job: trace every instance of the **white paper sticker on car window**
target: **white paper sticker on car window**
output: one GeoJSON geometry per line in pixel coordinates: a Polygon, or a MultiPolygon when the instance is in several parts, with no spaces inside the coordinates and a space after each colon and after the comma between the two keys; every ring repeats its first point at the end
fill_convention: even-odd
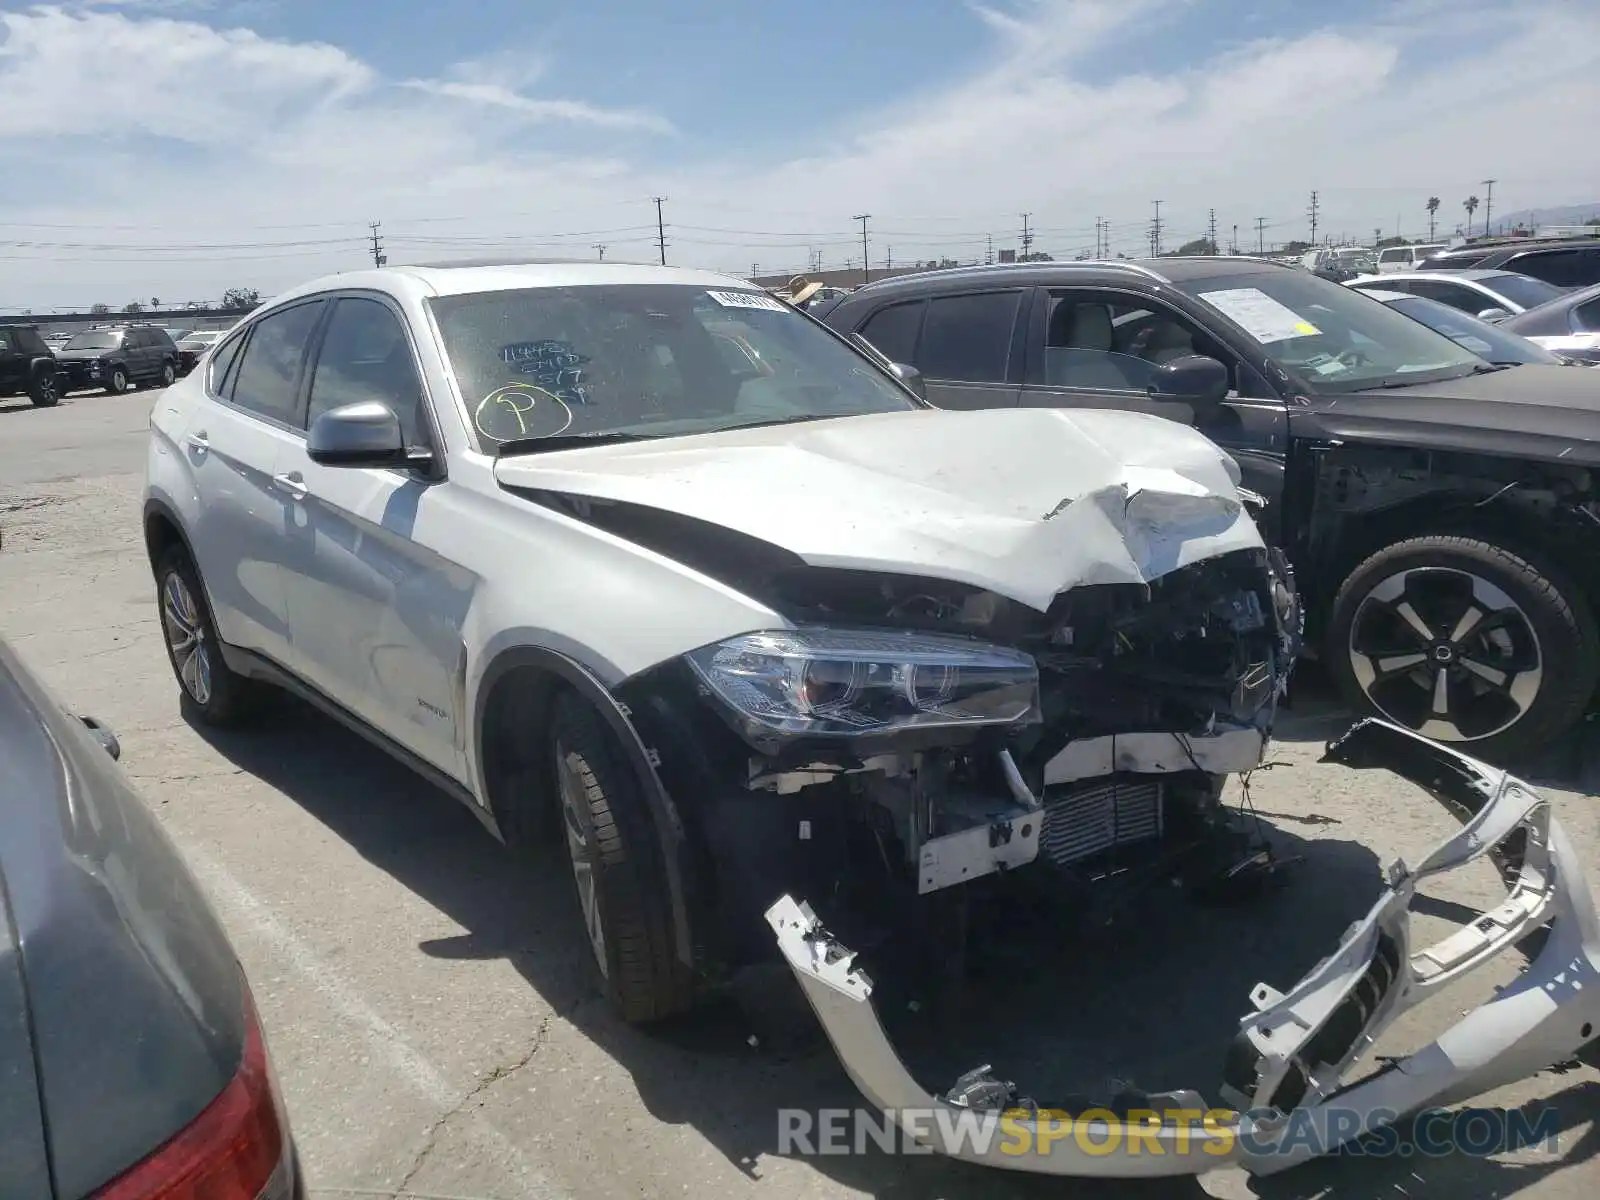
{"type": "Polygon", "coordinates": [[[708,291],[708,296],[715,302],[724,307],[756,309],[781,312],[785,310],[785,306],[775,298],[763,294],[755,293],[716,291],[708,291]]]}
{"type": "Polygon", "coordinates": [[[1283,304],[1257,288],[1238,288],[1203,292],[1199,296],[1233,320],[1259,341],[1266,343],[1289,340],[1296,337],[1315,336],[1321,332],[1317,327],[1283,304]]]}

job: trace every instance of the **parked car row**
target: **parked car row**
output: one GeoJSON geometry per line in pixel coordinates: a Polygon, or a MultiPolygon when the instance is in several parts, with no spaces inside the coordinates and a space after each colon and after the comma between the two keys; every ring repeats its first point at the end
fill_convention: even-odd
{"type": "Polygon", "coordinates": [[[36,406],[49,407],[67,393],[93,388],[117,395],[139,386],[168,386],[188,373],[226,331],[171,329],[145,324],[109,325],[66,335],[42,336],[34,324],[0,324],[0,397],[27,394],[36,406]]]}

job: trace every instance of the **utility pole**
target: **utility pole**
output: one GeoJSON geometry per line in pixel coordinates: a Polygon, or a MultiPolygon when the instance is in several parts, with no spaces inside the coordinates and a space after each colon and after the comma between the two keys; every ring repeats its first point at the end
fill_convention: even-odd
{"type": "Polygon", "coordinates": [[[851,219],[861,222],[861,235],[863,251],[863,284],[870,282],[870,267],[868,241],[868,228],[867,224],[871,214],[858,214],[851,219]]]}
{"type": "Polygon", "coordinates": [[[1488,179],[1483,181],[1486,191],[1484,206],[1485,215],[1484,222],[1484,232],[1486,236],[1491,232],[1489,222],[1492,211],[1492,191],[1495,179],[1488,179]]]}
{"type": "Polygon", "coordinates": [[[886,270],[892,271],[893,267],[892,260],[892,246],[888,246],[886,252],[886,270]]]}
{"type": "Polygon", "coordinates": [[[1311,191],[1308,213],[1310,224],[1310,242],[1313,247],[1317,244],[1317,233],[1320,208],[1318,191],[1311,191]]]}
{"type": "Polygon", "coordinates": [[[664,234],[663,212],[662,207],[666,197],[656,196],[653,200],[657,210],[658,238],[658,245],[660,256],[660,264],[666,266],[666,258],[665,254],[666,244],[664,234]]]}
{"type": "Polygon", "coordinates": [[[1207,240],[1210,247],[1210,253],[1214,255],[1218,254],[1218,250],[1216,232],[1216,217],[1215,208],[1209,209],[1208,234],[1207,240]]]}
{"type": "Polygon", "coordinates": [[[1258,254],[1264,254],[1264,230],[1266,222],[1266,218],[1262,216],[1257,216],[1256,222],[1258,237],[1258,254]]]}
{"type": "Polygon", "coordinates": [[[1150,234],[1151,251],[1152,257],[1159,257],[1161,253],[1161,223],[1160,212],[1161,200],[1153,200],[1154,212],[1150,234]]]}
{"type": "Polygon", "coordinates": [[[759,275],[759,264],[754,262],[752,263],[751,282],[754,283],[759,275]]]}
{"type": "Polygon", "coordinates": [[[1238,230],[1238,226],[1236,222],[1232,227],[1232,237],[1230,247],[1230,253],[1235,254],[1239,253],[1238,230]]]}
{"type": "Polygon", "coordinates": [[[368,223],[371,231],[372,253],[375,268],[386,265],[386,256],[383,252],[379,231],[381,227],[381,222],[376,221],[368,223]]]}
{"type": "Polygon", "coordinates": [[[985,261],[986,265],[993,264],[994,260],[993,243],[992,235],[986,235],[986,246],[985,261]]]}
{"type": "Polygon", "coordinates": [[[606,244],[596,243],[591,247],[597,250],[599,261],[603,261],[606,248],[606,244]]]}
{"type": "Polygon", "coordinates": [[[1022,228],[1021,237],[1022,259],[1026,260],[1030,252],[1033,238],[1029,224],[1031,213],[1021,212],[1022,228]]]}

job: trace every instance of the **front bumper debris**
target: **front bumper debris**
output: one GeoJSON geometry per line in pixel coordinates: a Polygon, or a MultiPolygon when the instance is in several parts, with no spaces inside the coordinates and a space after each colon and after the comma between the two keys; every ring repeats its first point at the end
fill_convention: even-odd
{"type": "Polygon", "coordinates": [[[1573,846],[1545,800],[1519,779],[1386,722],[1365,719],[1328,747],[1325,759],[1355,768],[1384,767],[1428,790],[1462,819],[1462,827],[1414,866],[1398,860],[1387,870],[1385,891],[1327,959],[1285,993],[1258,983],[1224,1062],[1223,1105],[1207,1104],[1198,1092],[1182,1091],[1114,1100],[1094,1110],[1034,1102],[980,1068],[937,1097],[919,1086],[894,1051],[874,1011],[871,982],[805,904],[785,895],[765,914],[777,941],[850,1077],[867,1100],[916,1142],[955,1157],[1001,1168],[1069,1176],[1158,1176],[1200,1173],[1233,1162],[1261,1176],[1282,1171],[1420,1110],[1454,1104],[1572,1058],[1600,1027],[1600,920],[1573,846]],[[1548,925],[1547,937],[1520,977],[1421,1049],[1346,1086],[1342,1079],[1398,1015],[1548,925]],[[1506,901],[1435,945],[1412,947],[1407,911],[1421,881],[1488,856],[1509,884],[1506,901]]]}

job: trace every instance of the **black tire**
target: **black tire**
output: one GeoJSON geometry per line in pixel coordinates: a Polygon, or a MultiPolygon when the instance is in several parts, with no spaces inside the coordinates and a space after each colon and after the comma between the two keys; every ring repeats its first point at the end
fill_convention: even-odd
{"type": "Polygon", "coordinates": [[[52,407],[59,403],[62,393],[59,375],[53,367],[47,367],[35,371],[29,385],[28,394],[34,407],[52,407]]]}
{"type": "Polygon", "coordinates": [[[177,375],[176,369],[171,361],[166,361],[163,365],[161,373],[159,386],[164,388],[169,387],[176,381],[177,375]]]}
{"type": "Polygon", "coordinates": [[[588,862],[602,945],[590,934],[591,947],[607,998],[625,1021],[637,1024],[655,1022],[685,1011],[694,1001],[693,973],[679,961],[675,950],[669,893],[657,832],[633,768],[609,728],[592,706],[571,692],[556,700],[550,732],[555,794],[563,819],[563,843],[573,864],[574,892],[587,932],[588,921],[578,861],[581,855],[588,862]],[[584,847],[573,845],[566,828],[574,822],[584,847]]]}
{"type": "Polygon", "coordinates": [[[197,571],[185,548],[175,545],[163,554],[156,567],[158,616],[169,660],[187,708],[205,725],[223,729],[244,723],[258,711],[267,691],[264,684],[233,672],[222,657],[216,627],[197,571]],[[196,665],[184,656],[177,630],[182,623],[178,610],[186,606],[170,591],[176,583],[182,589],[197,638],[195,653],[204,656],[196,665]],[[197,671],[204,671],[205,687],[197,686],[197,671]]]}
{"type": "MultiPolygon", "coordinates": [[[[1360,564],[1341,585],[1334,602],[1324,648],[1327,663],[1344,697],[1355,710],[1386,717],[1457,747],[1476,757],[1503,761],[1527,755],[1567,731],[1581,718],[1600,680],[1600,636],[1591,607],[1575,583],[1540,556],[1512,550],[1475,536],[1435,534],[1410,538],[1376,552],[1360,564]],[[1375,630],[1413,625],[1378,589],[1411,588],[1411,571],[1439,587],[1472,589],[1480,627],[1465,638],[1451,640],[1461,621],[1447,614],[1437,630],[1413,602],[1409,607],[1437,637],[1428,643],[1413,629],[1416,652],[1402,655],[1400,645],[1384,646],[1381,661],[1368,643],[1375,630]],[[1454,707],[1458,696],[1487,713],[1487,719],[1457,724],[1472,711],[1463,707],[1442,732],[1432,721],[1405,718],[1394,698],[1407,698],[1403,684],[1428,690],[1442,672],[1448,676],[1443,689],[1445,707],[1454,707]],[[1492,614],[1478,593],[1480,583],[1486,596],[1497,592],[1513,604],[1492,614]],[[1419,652],[1427,662],[1411,669],[1379,676],[1375,663],[1400,668],[1419,652]],[[1488,662],[1497,664],[1494,681],[1482,674],[1488,662]],[[1383,705],[1370,693],[1380,688],[1389,700],[1383,705]],[[1500,633],[1500,643],[1491,646],[1481,639],[1500,633]]],[[[1434,710],[1436,692],[1427,697],[1427,716],[1434,710]]],[[[1402,601],[1424,594],[1405,590],[1402,601]]]]}
{"type": "Polygon", "coordinates": [[[130,379],[125,367],[120,364],[111,367],[105,390],[110,394],[122,394],[130,389],[130,379]]]}

